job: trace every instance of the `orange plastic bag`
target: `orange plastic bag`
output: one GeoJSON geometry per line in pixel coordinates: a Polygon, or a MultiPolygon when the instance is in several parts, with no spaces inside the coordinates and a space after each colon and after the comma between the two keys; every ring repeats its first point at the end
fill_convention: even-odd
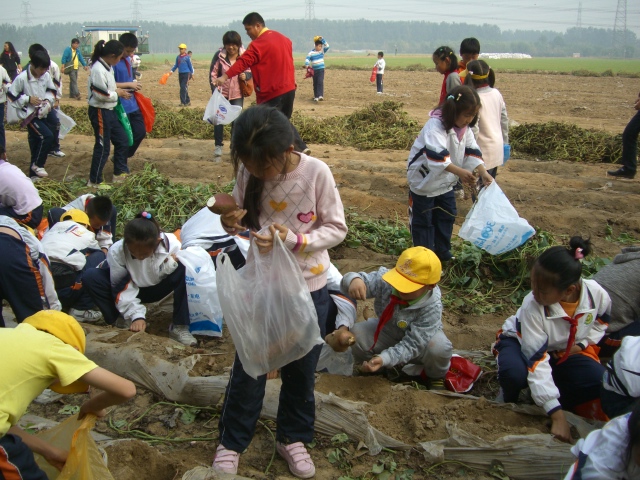
{"type": "Polygon", "coordinates": [[[61,473],[52,466],[41,456],[36,454],[35,458],[38,465],[47,475],[50,480],[114,480],[106,465],[106,461],[90,434],[96,422],[96,415],[87,415],[82,421],[78,420],[78,415],[74,416],[50,429],[37,434],[38,437],[59,448],[69,450],[67,461],[61,473]]]}
{"type": "Polygon", "coordinates": [[[159,82],[161,85],[165,85],[167,83],[168,79],[171,74],[170,73],[167,73],[163,74],[159,81],[159,82]]]}
{"type": "Polygon", "coordinates": [[[377,67],[375,65],[372,70],[372,72],[370,78],[370,82],[376,82],[377,71],[377,67]]]}
{"type": "Polygon", "coordinates": [[[144,121],[145,126],[145,130],[147,133],[151,133],[155,122],[155,118],[156,114],[151,99],[143,95],[139,92],[135,92],[135,97],[137,102],[144,121]]]}

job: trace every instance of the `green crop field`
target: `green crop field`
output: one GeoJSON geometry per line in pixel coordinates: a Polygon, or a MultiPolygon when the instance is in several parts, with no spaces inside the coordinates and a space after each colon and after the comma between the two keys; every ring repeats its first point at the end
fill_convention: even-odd
{"type": "MultiPolygon", "coordinates": [[[[565,73],[576,72],[592,72],[598,74],[610,71],[614,74],[625,74],[640,75],[640,63],[637,59],[633,60],[598,58],[570,58],[543,57],[528,59],[485,59],[491,67],[499,71],[539,71],[565,73]]],[[[326,57],[327,68],[338,68],[371,69],[377,59],[376,55],[335,53],[329,52],[326,57]]],[[[385,59],[388,70],[398,69],[405,70],[433,70],[433,63],[429,55],[387,55],[385,59]]],[[[173,65],[176,54],[151,54],[143,56],[143,63],[152,64],[159,64],[169,62],[173,65]]],[[[198,64],[209,63],[214,53],[199,53],[193,55],[193,61],[198,64]]],[[[299,68],[304,62],[305,54],[294,54],[294,61],[299,68]]]]}

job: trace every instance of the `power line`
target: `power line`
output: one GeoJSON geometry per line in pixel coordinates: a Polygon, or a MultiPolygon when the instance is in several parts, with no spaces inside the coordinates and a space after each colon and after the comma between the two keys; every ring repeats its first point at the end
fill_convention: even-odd
{"type": "Polygon", "coordinates": [[[627,59],[627,0],[618,0],[614,24],[613,41],[614,53],[617,57],[618,52],[622,53],[623,58],[627,59]]]}
{"type": "Polygon", "coordinates": [[[134,0],[133,3],[133,14],[132,18],[133,22],[137,24],[141,16],[140,8],[140,4],[139,0],[134,0]]]}
{"type": "Polygon", "coordinates": [[[578,12],[576,28],[580,29],[582,28],[582,2],[579,2],[578,12]]]}
{"type": "Polygon", "coordinates": [[[308,20],[314,20],[315,18],[315,13],[314,8],[315,0],[305,0],[305,19],[308,20]]]}
{"type": "Polygon", "coordinates": [[[29,1],[22,1],[21,6],[21,10],[22,24],[26,27],[30,27],[32,26],[31,15],[31,9],[30,11],[31,6],[29,1]]]}

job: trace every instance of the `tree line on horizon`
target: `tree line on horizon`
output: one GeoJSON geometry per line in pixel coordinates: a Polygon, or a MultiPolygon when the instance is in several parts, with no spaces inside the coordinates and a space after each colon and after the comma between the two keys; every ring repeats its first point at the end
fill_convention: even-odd
{"type": "MultiPolygon", "coordinates": [[[[468,37],[479,38],[482,52],[525,53],[537,57],[566,57],[578,52],[583,57],[600,57],[623,58],[625,52],[613,47],[613,29],[595,28],[571,28],[563,32],[548,30],[503,30],[495,25],[420,21],[319,20],[285,19],[281,20],[266,20],[267,26],[286,35],[292,40],[295,52],[305,53],[313,48],[313,36],[324,35],[334,51],[356,50],[375,51],[381,50],[389,54],[429,54],[442,45],[450,46],[457,54],[461,39],[468,37]]],[[[220,47],[223,34],[230,29],[240,33],[246,45],[250,42],[239,19],[224,26],[197,26],[140,21],[136,23],[144,34],[149,33],[150,53],[178,53],[177,45],[184,42],[195,53],[212,53],[220,47]]],[[[26,52],[31,43],[41,43],[51,52],[55,60],[70,43],[71,39],[81,33],[83,23],[67,22],[23,27],[7,24],[0,24],[4,37],[2,41],[11,41],[18,51],[26,52]]],[[[640,41],[633,31],[626,30],[626,56],[630,58],[640,58],[640,41]]],[[[87,21],[83,25],[135,25],[130,21],[87,21]]]]}

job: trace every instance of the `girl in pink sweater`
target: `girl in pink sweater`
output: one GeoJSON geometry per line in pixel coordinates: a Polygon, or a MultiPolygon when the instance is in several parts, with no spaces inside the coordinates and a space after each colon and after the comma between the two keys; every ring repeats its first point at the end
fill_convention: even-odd
{"type": "Polygon", "coordinates": [[[508,134],[509,127],[506,107],[503,97],[497,89],[493,88],[495,83],[495,73],[484,60],[473,60],[466,65],[468,73],[465,79],[465,84],[475,88],[481,100],[482,108],[478,116],[477,129],[474,133],[488,172],[494,179],[497,174],[497,168],[502,165],[508,160],[510,153],[508,134]]]}
{"type": "MultiPolygon", "coordinates": [[[[237,181],[233,194],[239,209],[221,216],[222,227],[229,233],[250,229],[252,240],[256,242],[261,253],[268,253],[273,247],[273,238],[277,234],[296,257],[315,305],[321,334],[324,339],[329,300],[326,284],[330,264],[328,249],[340,243],[347,233],[343,207],[335,181],[328,166],[318,159],[293,151],[293,131],[287,117],[271,106],[254,106],[244,111],[235,122],[231,154],[237,181]],[[263,235],[255,233],[268,225],[269,233],[263,235]]],[[[315,466],[304,445],[313,440],[315,415],[314,374],[320,350],[318,345],[305,356],[281,368],[282,384],[278,409],[276,439],[278,453],[288,462],[290,471],[298,478],[311,478],[315,473],[315,466]]],[[[219,422],[220,441],[212,467],[220,472],[237,474],[239,456],[249,445],[254,434],[264,396],[266,375],[254,379],[245,372],[240,360],[236,354],[219,422]]]]}

